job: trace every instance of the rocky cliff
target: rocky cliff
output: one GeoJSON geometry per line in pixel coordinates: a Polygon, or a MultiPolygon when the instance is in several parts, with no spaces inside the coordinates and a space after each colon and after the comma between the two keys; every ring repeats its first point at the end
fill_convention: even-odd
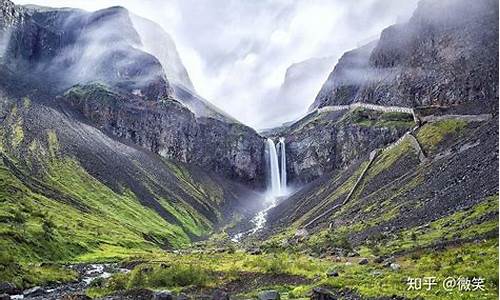
{"type": "Polygon", "coordinates": [[[62,96],[57,98],[56,102],[74,112],[78,112],[94,125],[117,137],[130,141],[164,157],[201,166],[230,178],[255,187],[262,187],[263,182],[264,164],[263,151],[264,144],[263,139],[253,130],[238,123],[227,123],[223,121],[211,118],[198,118],[186,107],[177,101],[169,99],[158,102],[143,101],[141,97],[130,95],[124,95],[100,84],[82,86],[75,86],[62,96]]]}
{"type": "Polygon", "coordinates": [[[420,2],[414,14],[408,22],[391,26],[383,31],[376,45],[366,46],[347,53],[341,58],[318,95],[310,110],[329,105],[345,104],[359,101],[387,105],[414,107],[425,105],[440,105],[444,106],[468,104],[480,105],[485,112],[496,110],[498,103],[498,20],[498,2],[491,0],[470,1],[458,0],[434,1],[425,0],[420,2]]]}
{"type": "Polygon", "coordinates": [[[288,164],[287,169],[289,184],[294,185],[301,185],[312,181],[336,169],[341,169],[346,167],[365,156],[375,149],[380,148],[396,140],[415,125],[410,114],[390,113],[384,113],[368,110],[358,109],[351,111],[347,110],[328,112],[318,112],[312,113],[290,126],[282,129],[278,132],[274,132],[271,136],[285,138],[288,164]]]}

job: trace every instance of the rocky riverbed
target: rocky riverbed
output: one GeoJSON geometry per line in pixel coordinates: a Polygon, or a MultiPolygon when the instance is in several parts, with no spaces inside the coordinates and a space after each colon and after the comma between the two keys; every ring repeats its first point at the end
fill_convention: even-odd
{"type": "Polygon", "coordinates": [[[122,268],[117,264],[73,264],[66,267],[75,271],[79,274],[77,281],[66,283],[56,283],[43,287],[37,286],[21,291],[12,287],[8,288],[9,284],[5,283],[1,285],[5,286],[5,290],[2,290],[0,294],[5,293],[0,299],[28,299],[39,300],[74,299],[88,299],[84,295],[85,290],[92,282],[101,278],[109,278],[113,273],[123,272],[125,273],[131,271],[126,268],[122,268]]]}

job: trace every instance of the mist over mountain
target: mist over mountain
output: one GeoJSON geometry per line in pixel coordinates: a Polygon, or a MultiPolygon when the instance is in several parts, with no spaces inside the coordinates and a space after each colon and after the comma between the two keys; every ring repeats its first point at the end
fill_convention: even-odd
{"type": "Polygon", "coordinates": [[[273,105],[276,109],[266,114],[267,118],[271,119],[275,123],[284,123],[299,119],[306,113],[308,104],[316,95],[335,63],[335,57],[324,57],[322,58],[311,58],[307,60],[293,64],[287,68],[284,79],[273,105]],[[286,114],[281,113],[286,110],[286,114]]]}

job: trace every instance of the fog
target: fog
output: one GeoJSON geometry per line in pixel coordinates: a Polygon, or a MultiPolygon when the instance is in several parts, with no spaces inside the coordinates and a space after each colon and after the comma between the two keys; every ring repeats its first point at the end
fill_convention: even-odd
{"type": "Polygon", "coordinates": [[[321,85],[342,53],[377,38],[382,29],[394,23],[404,21],[409,17],[416,6],[417,0],[398,1],[386,0],[362,0],[358,1],[340,0],[268,0],[256,1],[234,0],[173,0],[169,1],[151,0],[131,0],[127,1],[105,0],[96,1],[84,0],[63,1],[59,0],[22,0],[13,2],[20,4],[34,4],[57,7],[71,6],[91,11],[115,5],[124,6],[134,13],[152,20],[161,25],[172,37],[193,84],[199,94],[242,122],[255,128],[271,127],[294,118],[311,105],[321,85]],[[287,68],[292,64],[316,57],[331,57],[329,68],[321,68],[315,76],[297,89],[305,92],[290,100],[278,96],[287,68]],[[287,105],[286,101],[293,101],[293,105],[287,105]]]}

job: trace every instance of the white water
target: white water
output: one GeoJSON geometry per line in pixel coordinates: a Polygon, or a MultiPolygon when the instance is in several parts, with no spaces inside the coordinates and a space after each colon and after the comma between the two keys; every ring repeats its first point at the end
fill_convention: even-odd
{"type": "Polygon", "coordinates": [[[267,173],[269,174],[268,185],[265,200],[266,207],[256,214],[250,221],[254,226],[249,230],[235,234],[231,240],[238,243],[243,236],[254,234],[258,231],[263,228],[266,222],[267,214],[269,210],[276,206],[278,198],[286,196],[287,192],[287,186],[285,143],[284,138],[280,138],[278,145],[275,145],[272,139],[267,139],[266,143],[267,153],[267,165],[269,169],[267,173]],[[278,153],[277,146],[279,147],[280,156],[278,161],[278,153]]]}
{"type": "Polygon", "coordinates": [[[285,140],[283,137],[279,139],[281,166],[280,164],[281,170],[280,178],[281,180],[281,187],[280,187],[282,195],[286,195],[287,186],[286,188],[287,182],[286,163],[286,162],[285,140]]]}
{"type": "Polygon", "coordinates": [[[275,145],[272,139],[267,138],[267,145],[269,161],[269,170],[271,187],[270,191],[272,197],[277,197],[281,195],[281,183],[279,170],[278,157],[275,145]]]}

